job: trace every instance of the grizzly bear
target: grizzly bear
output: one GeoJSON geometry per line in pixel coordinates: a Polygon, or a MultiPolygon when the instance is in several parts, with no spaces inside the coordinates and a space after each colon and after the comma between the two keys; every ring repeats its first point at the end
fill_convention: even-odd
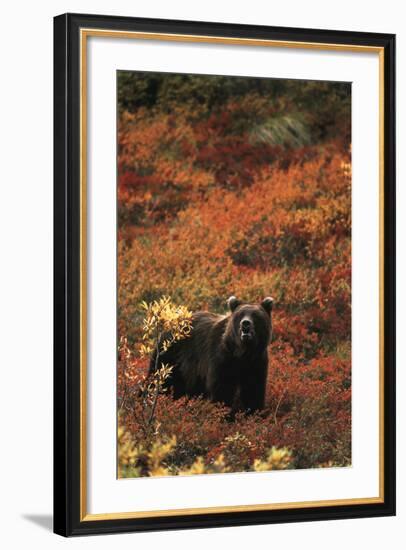
{"type": "MultiPolygon", "coordinates": [[[[214,402],[222,403],[234,410],[243,410],[247,412],[253,412],[264,408],[266,382],[268,367],[268,356],[267,347],[271,340],[272,326],[271,316],[273,299],[269,297],[264,299],[260,305],[245,304],[232,295],[227,301],[230,312],[227,316],[201,311],[194,313],[192,317],[192,330],[190,336],[172,344],[168,350],[160,355],[159,362],[173,367],[166,384],[167,388],[171,388],[175,399],[184,396],[202,396],[214,402]]],[[[156,355],[151,358],[150,374],[154,372],[156,355]]]]}

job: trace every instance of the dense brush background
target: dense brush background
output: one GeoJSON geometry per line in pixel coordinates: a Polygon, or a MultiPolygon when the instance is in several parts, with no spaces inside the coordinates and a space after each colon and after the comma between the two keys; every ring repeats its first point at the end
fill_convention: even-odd
{"type": "MultiPolygon", "coordinates": [[[[350,465],[351,461],[351,89],[349,84],[309,81],[279,80],[236,77],[118,72],[118,336],[126,338],[132,355],[119,353],[118,372],[118,399],[145,371],[147,361],[136,354],[142,335],[141,301],[149,302],[165,295],[192,310],[205,309],[224,314],[227,297],[233,294],[248,302],[257,302],[267,295],[274,296],[274,337],[269,350],[270,362],[265,413],[248,417],[241,416],[234,424],[226,421],[224,408],[199,400],[172,400],[170,395],[161,396],[156,410],[160,434],[146,438],[130,408],[120,415],[127,445],[148,450],[156,441],[165,442],[176,436],[176,445],[161,457],[165,472],[176,474],[190,467],[198,456],[208,467],[222,454],[229,471],[251,470],[255,460],[265,460],[271,447],[290,451],[289,467],[302,468],[350,465]]],[[[128,476],[151,474],[145,466],[125,470],[128,476]]]]}

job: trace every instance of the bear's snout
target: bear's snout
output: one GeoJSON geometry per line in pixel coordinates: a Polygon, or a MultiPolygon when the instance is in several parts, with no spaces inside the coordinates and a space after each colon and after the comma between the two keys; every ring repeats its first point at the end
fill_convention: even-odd
{"type": "Polygon", "coordinates": [[[241,320],[240,324],[241,338],[242,341],[251,340],[253,337],[253,324],[252,320],[246,317],[241,320]]]}
{"type": "Polygon", "coordinates": [[[250,332],[252,324],[252,320],[246,318],[241,321],[241,326],[242,332],[250,332]]]}

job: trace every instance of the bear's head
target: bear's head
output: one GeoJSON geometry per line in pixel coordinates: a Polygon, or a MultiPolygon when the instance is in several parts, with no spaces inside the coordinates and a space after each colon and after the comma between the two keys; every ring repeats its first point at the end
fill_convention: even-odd
{"type": "Polygon", "coordinates": [[[272,297],[267,297],[259,304],[248,304],[238,300],[235,296],[231,296],[227,301],[231,314],[227,333],[228,339],[231,339],[234,344],[241,349],[262,350],[266,348],[271,340],[272,330],[272,321],[271,316],[273,301],[272,297]]]}

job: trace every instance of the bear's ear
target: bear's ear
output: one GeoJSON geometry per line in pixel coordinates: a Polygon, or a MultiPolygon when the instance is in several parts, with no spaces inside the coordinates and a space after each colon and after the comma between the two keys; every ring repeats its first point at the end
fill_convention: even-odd
{"type": "Polygon", "coordinates": [[[273,304],[273,298],[271,297],[266,297],[261,303],[261,305],[265,311],[269,314],[271,313],[273,304]]]}
{"type": "Polygon", "coordinates": [[[241,301],[236,298],[235,296],[232,296],[228,298],[227,303],[229,308],[231,312],[234,312],[237,307],[241,304],[241,301]]]}

